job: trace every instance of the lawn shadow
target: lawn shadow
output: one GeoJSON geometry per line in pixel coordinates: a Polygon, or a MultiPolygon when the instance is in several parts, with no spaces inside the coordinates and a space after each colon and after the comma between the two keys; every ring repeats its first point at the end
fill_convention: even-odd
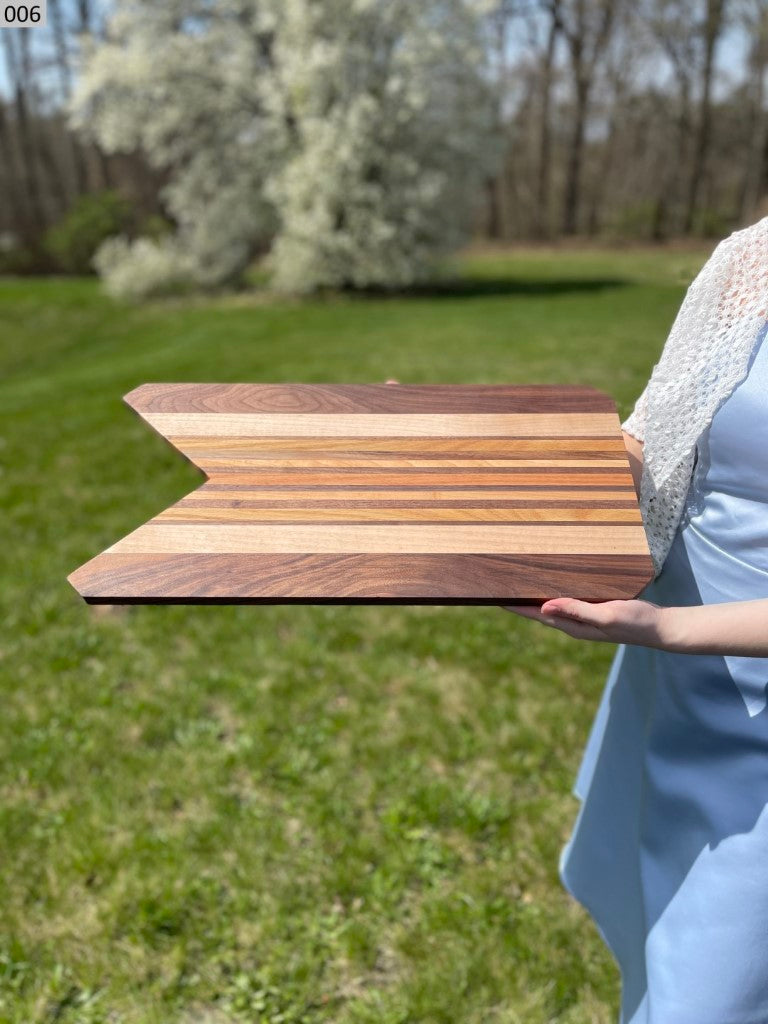
{"type": "Polygon", "coordinates": [[[371,287],[355,290],[361,297],[406,299],[411,298],[436,300],[443,299],[465,299],[489,297],[546,297],[572,293],[596,293],[604,290],[631,286],[634,282],[629,279],[616,277],[592,278],[533,279],[516,279],[508,277],[491,277],[471,278],[448,278],[398,289],[371,287]]]}

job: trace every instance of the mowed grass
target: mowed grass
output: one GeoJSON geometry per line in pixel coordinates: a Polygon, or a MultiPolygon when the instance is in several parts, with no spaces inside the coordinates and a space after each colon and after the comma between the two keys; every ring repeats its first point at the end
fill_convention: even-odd
{"type": "Polygon", "coordinates": [[[392,375],[405,383],[563,383],[595,386],[613,395],[623,419],[648,378],[687,286],[710,250],[523,251],[469,255],[459,263],[460,284],[406,297],[280,302],[244,295],[134,307],[115,304],[90,280],[0,281],[3,542],[0,751],[0,1021],[9,1024],[227,1024],[231,1022],[369,1024],[611,1024],[618,1014],[619,974],[589,918],[560,886],[556,864],[579,807],[570,790],[615,647],[581,641],[494,607],[140,607],[98,616],[66,584],[67,573],[195,486],[199,475],[123,405],[120,396],[144,381],[380,382],[392,375]]]}

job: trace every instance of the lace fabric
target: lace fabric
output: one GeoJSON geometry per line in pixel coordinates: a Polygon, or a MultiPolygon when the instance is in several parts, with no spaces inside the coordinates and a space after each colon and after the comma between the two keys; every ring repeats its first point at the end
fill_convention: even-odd
{"type": "Polygon", "coordinates": [[[670,548],[686,502],[697,451],[697,441],[709,425],[718,407],[746,377],[752,350],[768,314],[768,216],[749,227],[736,231],[719,243],[687,291],[657,363],[630,416],[621,425],[625,431],[644,443],[639,505],[655,570],[658,577],[670,548]]]}

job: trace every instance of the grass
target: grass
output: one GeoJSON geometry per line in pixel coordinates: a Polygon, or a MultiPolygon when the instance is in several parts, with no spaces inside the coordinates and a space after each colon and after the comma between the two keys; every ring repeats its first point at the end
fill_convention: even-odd
{"type": "Polygon", "coordinates": [[[619,974],[588,916],[560,887],[556,863],[578,809],[570,787],[615,647],[583,642],[496,608],[364,607],[144,607],[100,616],[83,604],[64,580],[69,571],[195,486],[198,475],[121,404],[120,396],[146,380],[381,382],[580,383],[610,392],[624,418],[648,377],[688,284],[707,252],[535,250],[467,255],[458,286],[409,296],[288,303],[243,295],[133,307],[113,303],[89,280],[0,280],[0,463],[4,530],[0,657],[0,1021],[4,1024],[232,1024],[241,1020],[261,1024],[610,1024],[618,1014],[619,974]]]}

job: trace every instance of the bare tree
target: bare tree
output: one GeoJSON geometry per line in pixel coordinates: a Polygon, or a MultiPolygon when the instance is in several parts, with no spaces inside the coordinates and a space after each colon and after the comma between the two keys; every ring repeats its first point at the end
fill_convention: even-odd
{"type": "Polygon", "coordinates": [[[545,5],[544,12],[547,19],[546,42],[542,52],[540,67],[540,91],[539,136],[537,174],[538,186],[535,211],[532,229],[535,237],[542,238],[548,237],[551,231],[552,159],[552,129],[551,118],[552,90],[555,74],[555,53],[561,29],[559,10],[560,0],[552,0],[545,5]]]}
{"type": "Polygon", "coordinates": [[[712,107],[711,96],[714,68],[715,51],[725,23],[726,6],[727,0],[706,0],[705,14],[701,31],[701,37],[703,45],[703,56],[700,87],[701,92],[692,164],[689,181],[687,200],[683,229],[686,234],[691,232],[696,211],[710,140],[712,121],[712,107]]]}
{"type": "Polygon", "coordinates": [[[768,67],[768,0],[746,0],[739,14],[748,32],[751,43],[748,61],[749,76],[746,84],[748,107],[746,156],[738,203],[740,219],[745,222],[753,215],[758,205],[766,169],[766,151],[768,147],[768,118],[765,107],[765,80],[768,67]]]}
{"type": "Polygon", "coordinates": [[[44,230],[47,220],[43,197],[43,188],[39,157],[36,145],[29,106],[28,85],[25,75],[27,62],[22,59],[21,47],[24,43],[24,30],[15,31],[7,29],[0,32],[6,66],[6,73],[13,95],[15,148],[18,154],[21,172],[19,184],[23,189],[30,222],[38,235],[44,230]]]}
{"type": "Polygon", "coordinates": [[[578,220],[585,131],[597,66],[611,35],[620,0],[549,0],[552,15],[567,43],[572,83],[573,116],[566,170],[566,180],[563,210],[562,230],[565,235],[576,233],[578,220]]]}

